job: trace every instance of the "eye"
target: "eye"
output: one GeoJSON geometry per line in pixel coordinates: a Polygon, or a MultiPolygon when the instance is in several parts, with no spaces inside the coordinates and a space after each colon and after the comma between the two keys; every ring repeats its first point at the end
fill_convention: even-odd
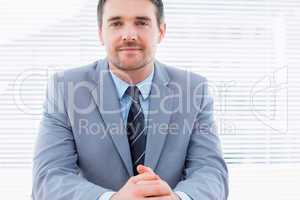
{"type": "Polygon", "coordinates": [[[121,22],[117,21],[112,23],[111,22],[111,26],[116,27],[121,26],[123,24],[121,22]]]}
{"type": "Polygon", "coordinates": [[[148,23],[144,21],[138,21],[136,24],[140,26],[144,26],[148,25],[148,23]]]}

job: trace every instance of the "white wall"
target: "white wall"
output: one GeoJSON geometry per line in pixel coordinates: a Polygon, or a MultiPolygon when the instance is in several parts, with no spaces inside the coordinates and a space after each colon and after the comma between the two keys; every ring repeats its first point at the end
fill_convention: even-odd
{"type": "MultiPolygon", "coordinates": [[[[167,35],[158,52],[157,58],[164,62],[202,74],[210,80],[210,88],[215,100],[215,113],[225,157],[230,169],[230,200],[249,199],[299,200],[300,192],[296,187],[300,184],[300,122],[299,88],[300,40],[300,0],[272,0],[264,1],[242,0],[217,0],[213,1],[197,0],[165,0],[166,9],[167,35]]],[[[97,1],[77,0],[60,1],[32,0],[21,1],[11,0],[0,0],[0,172],[0,199],[29,199],[31,187],[31,161],[44,95],[46,81],[53,72],[89,63],[105,56],[104,48],[100,46],[97,38],[96,7],[97,1]]]]}

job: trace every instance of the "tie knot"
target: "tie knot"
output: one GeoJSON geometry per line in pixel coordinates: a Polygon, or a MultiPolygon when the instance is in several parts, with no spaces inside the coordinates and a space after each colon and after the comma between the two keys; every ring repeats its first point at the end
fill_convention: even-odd
{"type": "Polygon", "coordinates": [[[136,86],[129,86],[127,89],[127,94],[136,102],[140,101],[139,100],[140,91],[138,87],[136,86]]]}

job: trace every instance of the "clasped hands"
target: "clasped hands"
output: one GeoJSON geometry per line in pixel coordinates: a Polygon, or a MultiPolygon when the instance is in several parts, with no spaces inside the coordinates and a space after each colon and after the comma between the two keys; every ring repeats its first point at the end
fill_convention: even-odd
{"type": "Polygon", "coordinates": [[[176,193],[173,192],[168,183],[163,180],[156,174],[155,174],[151,168],[141,165],[137,166],[137,170],[139,174],[130,178],[124,186],[116,193],[112,196],[111,200],[180,200],[176,193]]]}

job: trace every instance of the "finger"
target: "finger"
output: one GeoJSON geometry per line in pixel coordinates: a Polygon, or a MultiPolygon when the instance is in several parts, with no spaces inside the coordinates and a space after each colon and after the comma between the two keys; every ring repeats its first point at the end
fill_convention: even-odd
{"type": "Polygon", "coordinates": [[[173,200],[171,195],[165,195],[163,196],[158,196],[150,197],[146,197],[145,200],[173,200]]]}
{"type": "Polygon", "coordinates": [[[141,192],[141,193],[144,197],[148,197],[165,196],[172,195],[172,191],[167,187],[161,184],[147,185],[138,185],[137,183],[137,186],[141,192]]]}
{"type": "Polygon", "coordinates": [[[135,184],[142,185],[151,185],[160,184],[161,181],[159,180],[150,180],[144,181],[146,180],[142,180],[140,181],[139,181],[135,184]]]}
{"type": "Polygon", "coordinates": [[[145,180],[145,181],[148,180],[158,180],[158,179],[157,175],[147,172],[145,173],[143,173],[130,178],[130,182],[131,180],[134,184],[140,181],[145,180]]]}
{"type": "Polygon", "coordinates": [[[149,167],[147,167],[143,165],[138,165],[137,168],[137,170],[140,174],[148,172],[151,173],[156,174],[158,179],[160,179],[159,175],[158,175],[149,167]]]}
{"type": "Polygon", "coordinates": [[[153,173],[155,172],[149,167],[147,167],[143,165],[138,165],[137,167],[137,171],[141,174],[142,173],[148,172],[153,173]]]}

